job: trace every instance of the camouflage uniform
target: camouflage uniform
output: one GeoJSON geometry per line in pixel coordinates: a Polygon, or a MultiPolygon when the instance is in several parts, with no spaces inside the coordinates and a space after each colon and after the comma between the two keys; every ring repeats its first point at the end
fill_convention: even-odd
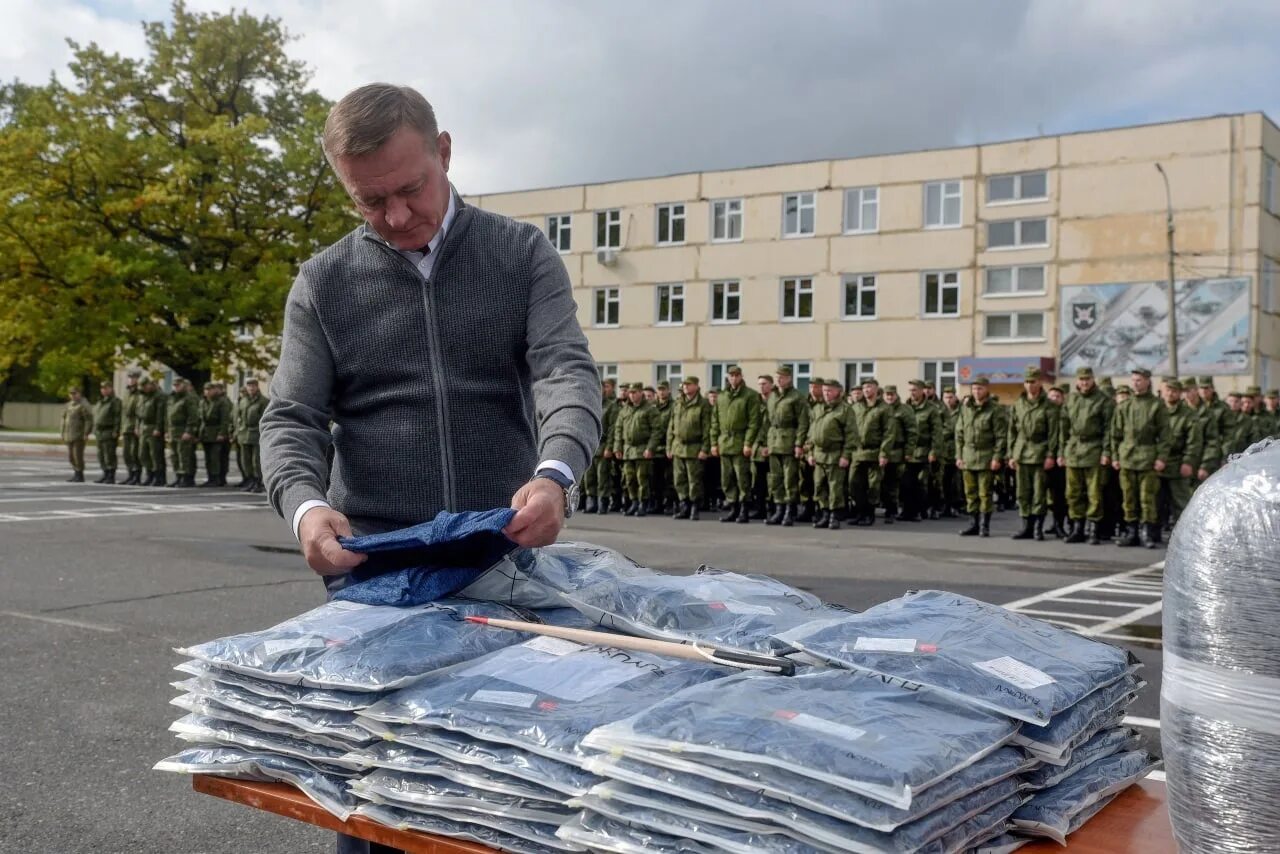
{"type": "MultiPolygon", "coordinates": [[[[741,383],[736,390],[729,386],[719,393],[715,413],[715,433],[713,441],[720,458],[722,487],[726,501],[731,505],[731,513],[721,521],[737,521],[743,523],[749,521],[749,501],[751,485],[751,458],[744,455],[744,448],[750,447],[752,455],[758,442],[763,403],[758,392],[741,383]]],[[[730,375],[742,373],[736,366],[729,368],[730,375]]]]}
{"type": "MultiPolygon", "coordinates": [[[[697,519],[703,497],[703,479],[704,459],[709,455],[712,442],[712,408],[700,392],[690,398],[683,393],[673,402],[667,427],[666,448],[672,459],[676,494],[681,504],[675,518],[697,519]]],[[[686,387],[697,384],[698,377],[685,377],[686,387]]]]}
{"type": "MultiPolygon", "coordinates": [[[[623,407],[616,420],[613,439],[611,445],[622,458],[624,494],[629,503],[624,515],[647,515],[647,502],[650,496],[652,460],[664,438],[661,434],[660,425],[661,418],[652,404],[642,398],[639,404],[629,404],[623,407]]],[[[643,383],[632,384],[631,390],[643,392],[643,383]]]]}
{"type": "MultiPolygon", "coordinates": [[[[1075,390],[1065,403],[1059,443],[1059,453],[1066,465],[1066,493],[1072,528],[1068,542],[1082,542],[1087,537],[1092,544],[1098,542],[1098,526],[1103,518],[1104,487],[1107,470],[1100,459],[1107,454],[1109,442],[1109,419],[1113,407],[1105,393],[1096,386],[1086,393],[1075,390]]],[[[1093,378],[1092,369],[1082,368],[1077,371],[1077,378],[1093,378]]]]}
{"type": "MultiPolygon", "coordinates": [[[[994,477],[992,463],[1003,463],[1006,458],[1006,445],[1008,428],[1002,408],[989,396],[979,405],[974,398],[969,398],[959,407],[955,435],[955,451],[958,465],[962,466],[962,476],[966,500],[966,508],[972,519],[972,524],[962,531],[962,535],[989,535],[989,525],[993,507],[992,497],[994,477]]],[[[988,386],[988,380],[982,376],[974,378],[974,385],[988,386]]]]}
{"type": "Polygon", "coordinates": [[[809,426],[806,450],[815,463],[815,497],[819,510],[814,522],[814,528],[840,528],[840,517],[846,505],[845,487],[847,476],[845,471],[857,446],[857,434],[850,407],[840,399],[825,404],[809,426]]]}
{"type": "MultiPolygon", "coordinates": [[[[917,446],[916,431],[916,419],[913,411],[900,398],[893,404],[886,403],[898,424],[895,441],[888,455],[889,464],[885,468],[882,495],[886,524],[892,524],[899,515],[901,485],[908,457],[913,457],[917,446]]],[[[896,386],[890,385],[884,387],[885,394],[897,394],[896,386]]]]}
{"type": "Polygon", "coordinates": [[[143,398],[138,382],[141,371],[131,370],[129,374],[131,385],[127,388],[122,411],[123,461],[128,475],[124,483],[131,485],[140,483],[142,467],[138,432],[140,413],[143,398]]]}
{"type": "MultiPolygon", "coordinates": [[[[912,415],[916,434],[915,443],[910,450],[911,461],[905,464],[903,487],[903,520],[915,521],[928,515],[930,504],[929,499],[933,477],[933,465],[940,456],[943,433],[940,407],[923,396],[918,403],[909,397],[904,404],[912,415]]],[[[924,381],[914,379],[909,385],[924,390],[924,381]]]]}
{"type": "MultiPolygon", "coordinates": [[[[769,452],[769,486],[770,498],[776,504],[775,515],[768,520],[772,524],[789,524],[787,517],[793,522],[800,499],[800,480],[801,460],[795,456],[796,448],[803,446],[808,435],[810,414],[807,402],[798,390],[791,386],[784,391],[779,387],[766,403],[768,429],[766,441],[769,452]]],[[[790,375],[790,368],[780,367],[779,374],[790,375]]]]}
{"type": "Polygon", "coordinates": [[[140,407],[139,432],[142,450],[142,464],[148,476],[142,485],[165,485],[165,443],[164,434],[166,410],[166,397],[149,381],[144,384],[143,401],[140,407]],[[150,392],[146,390],[145,385],[152,385],[150,392]]]}
{"type": "Polygon", "coordinates": [[[62,414],[61,425],[61,439],[67,445],[69,461],[73,469],[73,474],[69,481],[74,482],[83,482],[83,471],[85,466],[84,455],[86,442],[93,428],[93,412],[81,397],[77,396],[69,401],[62,414]]]}
{"type": "Polygon", "coordinates": [[[202,397],[199,402],[199,441],[203,447],[207,479],[203,486],[226,486],[225,473],[222,467],[224,458],[224,448],[233,430],[231,406],[226,399],[218,395],[216,383],[210,382],[205,384],[205,390],[214,392],[212,396],[202,397]]]}
{"type": "MultiPolygon", "coordinates": [[[[98,461],[103,474],[98,483],[115,483],[115,473],[117,465],[117,443],[122,429],[123,413],[123,403],[113,394],[102,396],[94,407],[93,426],[97,445],[98,461]]],[[[103,388],[110,389],[110,385],[103,388]]]]}
{"type": "Polygon", "coordinates": [[[602,439],[591,464],[584,475],[583,482],[583,491],[587,500],[586,506],[587,512],[607,513],[609,500],[613,497],[612,482],[613,459],[604,457],[606,451],[613,451],[611,444],[618,414],[620,410],[620,405],[616,398],[608,394],[602,394],[602,439]]]}
{"type": "Polygon", "coordinates": [[[171,457],[175,480],[170,486],[181,487],[194,486],[195,462],[195,442],[199,432],[199,407],[197,401],[187,390],[188,383],[180,378],[174,380],[174,388],[168,398],[166,410],[166,434],[170,441],[171,457]]]}
{"type": "Polygon", "coordinates": [[[237,438],[249,483],[244,487],[244,491],[260,492],[264,491],[260,458],[259,425],[268,402],[267,397],[256,391],[256,382],[250,392],[242,397],[244,404],[239,412],[240,420],[237,425],[237,438]]]}
{"type": "MultiPolygon", "coordinates": [[[[1191,497],[1191,482],[1200,467],[1204,451],[1203,426],[1194,409],[1184,401],[1180,400],[1174,405],[1164,404],[1168,415],[1169,433],[1169,453],[1165,458],[1166,468],[1159,474],[1160,480],[1158,502],[1158,513],[1172,525],[1176,523],[1191,497]],[[1183,473],[1181,469],[1185,465],[1190,467],[1190,474],[1183,473]]],[[[1169,387],[1181,392],[1181,383],[1170,379],[1165,381],[1169,387]]]]}
{"type": "Polygon", "coordinates": [[[878,395],[872,405],[866,399],[852,408],[857,444],[850,472],[850,489],[855,515],[854,524],[862,526],[874,524],[875,511],[881,500],[884,469],[879,460],[889,458],[898,442],[901,429],[899,419],[895,417],[893,410],[878,395]]]}
{"type": "MultiPolygon", "coordinates": [[[[1009,463],[1016,463],[1016,483],[1019,512],[1024,524],[1023,530],[1014,536],[1018,539],[1043,539],[1043,522],[1047,506],[1047,492],[1046,461],[1052,459],[1057,446],[1060,411],[1048,400],[1048,393],[1042,388],[1034,399],[1025,390],[1016,400],[1010,413],[1006,443],[1009,463]]],[[[1041,380],[1039,369],[1028,368],[1023,379],[1028,382],[1041,380]]]]}
{"type": "Polygon", "coordinates": [[[1149,390],[1143,394],[1134,394],[1117,406],[1111,422],[1111,447],[1113,455],[1113,467],[1118,467],[1124,503],[1124,517],[1129,529],[1118,545],[1137,546],[1140,539],[1152,548],[1158,531],[1151,530],[1158,524],[1157,496],[1159,492],[1160,476],[1154,469],[1154,463],[1159,460],[1167,462],[1171,439],[1168,412],[1163,402],[1149,390]]]}

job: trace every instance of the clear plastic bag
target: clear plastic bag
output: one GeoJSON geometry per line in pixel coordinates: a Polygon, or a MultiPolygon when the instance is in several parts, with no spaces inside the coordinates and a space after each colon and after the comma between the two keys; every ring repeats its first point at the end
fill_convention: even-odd
{"type": "Polygon", "coordinates": [[[468,615],[523,620],[529,615],[497,604],[453,599],[407,608],[365,605],[349,602],[330,602],[268,629],[218,639],[176,652],[224,668],[267,680],[312,687],[354,691],[387,691],[412,683],[433,670],[475,658],[523,639],[518,632],[501,631],[465,621],[468,615]]]}
{"type": "Polygon", "coordinates": [[[688,854],[712,854],[717,849],[685,838],[656,832],[648,828],[634,826],[613,820],[592,811],[582,811],[560,827],[556,834],[562,839],[592,851],[616,852],[616,854],[647,854],[654,851],[688,854]]]}
{"type": "Polygon", "coordinates": [[[525,821],[499,816],[422,807],[411,808],[379,800],[375,800],[357,809],[358,813],[392,827],[456,836],[461,834],[434,829],[446,823],[474,833],[474,828],[487,829],[507,837],[555,850],[578,850],[554,835],[559,825],[525,821]]]}
{"type": "Polygon", "coordinates": [[[1073,749],[1095,735],[1099,730],[1117,725],[1128,707],[1147,684],[1136,676],[1130,675],[1089,695],[1069,709],[1056,716],[1045,726],[1024,725],[1014,739],[1014,743],[1024,747],[1038,758],[1051,764],[1066,765],[1073,749]]]}
{"type": "Polygon", "coordinates": [[[477,789],[444,779],[380,769],[353,781],[350,788],[359,797],[384,801],[408,810],[423,808],[472,812],[524,821],[558,825],[569,818],[572,813],[561,805],[477,789]]]}
{"type": "Polygon", "coordinates": [[[364,738],[357,742],[324,734],[308,733],[291,725],[262,719],[233,710],[214,700],[192,694],[185,694],[171,700],[170,704],[187,712],[236,724],[267,734],[287,736],[294,739],[341,750],[345,752],[362,746],[372,741],[371,737],[364,738]]]}
{"type": "Polygon", "coordinates": [[[973,848],[973,854],[1011,854],[1033,841],[1029,838],[1007,833],[1002,833],[982,842],[973,848]]]}
{"type": "Polygon", "coordinates": [[[209,746],[188,748],[155,764],[154,770],[193,774],[205,774],[251,780],[286,782],[301,790],[305,795],[327,811],[345,822],[359,803],[346,787],[348,777],[319,769],[307,762],[289,757],[231,747],[209,746]]]}
{"type": "Polygon", "coordinates": [[[414,813],[383,804],[363,803],[356,809],[356,813],[380,824],[402,830],[414,830],[435,835],[466,840],[516,854],[554,854],[568,849],[557,839],[555,845],[545,845],[516,836],[479,824],[454,820],[449,817],[414,813]]]}
{"type": "Polygon", "coordinates": [[[559,542],[550,546],[532,549],[518,549],[510,553],[494,567],[460,592],[459,596],[504,603],[525,608],[547,608],[565,605],[562,594],[604,581],[656,574],[652,570],[614,550],[589,543],[559,542]]]}
{"type": "Polygon", "coordinates": [[[1044,724],[1093,692],[1122,678],[1136,666],[1137,660],[1123,650],[1003,608],[945,591],[918,591],[875,606],[861,613],[807,625],[781,635],[779,639],[835,665],[915,682],[956,699],[1033,724],[1044,724]]]}
{"type": "Polygon", "coordinates": [[[433,780],[440,779],[480,792],[494,793],[516,798],[562,804],[568,799],[567,794],[533,783],[483,765],[466,765],[427,751],[401,744],[382,742],[345,755],[340,760],[357,767],[386,769],[402,774],[423,776],[433,780]]]}
{"type": "Polygon", "coordinates": [[[1004,747],[915,796],[909,809],[900,810],[849,791],[808,778],[769,768],[770,781],[759,780],[758,767],[736,762],[723,768],[709,765],[705,755],[696,763],[643,751],[622,750],[623,756],[600,756],[588,761],[587,768],[600,776],[704,803],[713,804],[746,818],[769,821],[804,834],[808,828],[837,828],[851,824],[885,834],[909,823],[922,822],[954,801],[1030,770],[1037,764],[1012,747],[1004,747]],[[650,759],[664,764],[655,766],[650,759]]]}
{"type": "Polygon", "coordinates": [[[1073,818],[1107,798],[1117,794],[1144,777],[1159,764],[1143,751],[1131,751],[1100,759],[1085,767],[1058,785],[1040,791],[1014,813],[1013,822],[1020,833],[1052,838],[1060,844],[1065,844],[1065,838],[1079,823],[1073,824],[1073,818]]]}
{"type": "Polygon", "coordinates": [[[619,720],[684,687],[724,677],[726,668],[612,648],[582,645],[543,636],[490,654],[473,662],[440,671],[360,712],[361,717],[387,724],[411,724],[449,729],[489,741],[511,744],[563,762],[580,765],[584,758],[578,749],[581,739],[597,726],[619,720]]]}
{"type": "Polygon", "coordinates": [[[326,735],[355,743],[372,740],[369,732],[356,724],[353,712],[316,709],[294,705],[290,702],[265,697],[240,688],[201,678],[191,678],[180,682],[170,683],[176,688],[202,700],[213,702],[226,708],[254,718],[281,723],[310,734],[326,735]]]}
{"type": "Polygon", "coordinates": [[[1238,854],[1275,850],[1280,817],[1280,609],[1280,442],[1267,440],[1236,456],[1197,489],[1171,536],[1164,569],[1163,662],[1160,733],[1167,772],[1169,810],[1177,843],[1186,854],[1238,854]]]}
{"type": "Polygon", "coordinates": [[[1142,746],[1142,739],[1132,730],[1126,727],[1113,727],[1100,732],[1073,751],[1069,762],[1064,767],[1046,764],[1024,775],[1024,779],[1031,788],[1039,790],[1053,786],[1065,780],[1095,761],[1116,753],[1138,751],[1142,746]]]}
{"type": "Polygon", "coordinates": [[[909,807],[914,796],[997,750],[1011,739],[1018,726],[1008,718],[872,675],[831,669],[785,678],[747,672],[671,695],[626,720],[597,729],[584,740],[585,747],[606,752],[616,748],[638,748],[659,753],[678,753],[695,760],[705,756],[758,765],[761,779],[768,779],[770,767],[825,782],[901,809],[909,807]]]}
{"type": "Polygon", "coordinates": [[[286,702],[292,705],[324,710],[353,712],[366,707],[379,699],[376,693],[312,688],[261,679],[218,667],[195,659],[177,665],[174,669],[190,675],[240,689],[264,697],[286,702]]]}
{"type": "Polygon", "coordinates": [[[281,734],[263,732],[244,725],[199,714],[189,714],[172,723],[169,728],[180,740],[206,745],[215,743],[227,746],[237,746],[251,751],[279,754],[303,760],[322,768],[333,766],[341,769],[358,770],[365,766],[349,758],[347,750],[281,734]]]}

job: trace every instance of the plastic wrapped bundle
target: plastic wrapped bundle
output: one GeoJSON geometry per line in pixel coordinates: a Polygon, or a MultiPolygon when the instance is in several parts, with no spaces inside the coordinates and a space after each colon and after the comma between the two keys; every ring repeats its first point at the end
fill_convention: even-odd
{"type": "MultiPolygon", "coordinates": [[[[546,844],[487,825],[461,820],[457,816],[434,815],[412,812],[384,804],[366,803],[356,808],[356,813],[378,823],[403,830],[415,830],[420,832],[472,841],[514,854],[552,854],[570,849],[555,837],[547,838],[544,831],[528,834],[546,842],[546,844]]],[[[528,825],[535,828],[544,826],[528,825]]]]}
{"type": "Polygon", "coordinates": [[[1043,726],[1024,725],[1014,739],[1015,743],[1024,747],[1038,759],[1053,765],[1065,765],[1070,759],[1073,749],[1091,738],[1100,731],[1119,724],[1130,704],[1135,700],[1146,683],[1132,675],[1091,694],[1043,726]]]}
{"type": "Polygon", "coordinates": [[[1163,620],[1164,662],[1161,710],[1161,735],[1174,833],[1181,850],[1190,854],[1274,850],[1280,819],[1280,657],[1275,653],[1280,646],[1280,443],[1258,444],[1233,460],[1198,489],[1175,529],[1166,557],[1163,620]]]}
{"type": "Polygon", "coordinates": [[[647,854],[654,851],[688,854],[710,854],[718,849],[687,839],[616,821],[590,811],[582,811],[559,828],[557,834],[561,839],[592,851],[615,852],[619,854],[647,854]]]}
{"type": "Polygon", "coordinates": [[[571,817],[572,813],[559,804],[498,793],[443,779],[380,769],[352,782],[351,788],[357,796],[411,811],[424,809],[488,815],[557,826],[571,817]]]}
{"type": "Polygon", "coordinates": [[[349,750],[315,742],[301,733],[297,737],[262,731],[249,726],[198,714],[189,714],[171,724],[169,728],[180,740],[206,746],[218,745],[239,747],[258,752],[277,754],[307,761],[320,767],[333,766],[340,768],[359,769],[369,767],[366,763],[351,756],[349,750]]]}
{"type": "Polygon", "coordinates": [[[569,798],[567,794],[511,775],[489,766],[467,765],[411,746],[382,742],[340,757],[340,761],[357,767],[385,769],[402,775],[445,780],[478,792],[491,793],[529,800],[544,801],[555,804],[562,804],[569,798]]]}
{"type": "Polygon", "coordinates": [[[588,543],[572,542],[559,542],[550,546],[533,549],[518,549],[510,553],[458,594],[462,597],[494,601],[525,608],[549,608],[564,604],[562,594],[606,581],[655,575],[653,570],[612,549],[588,543]]]}
{"type": "Polygon", "coordinates": [[[1065,845],[1065,837],[1084,824],[1115,796],[1144,777],[1159,764],[1143,751],[1131,751],[1098,759],[1056,785],[1039,792],[1013,814],[1013,823],[1024,834],[1047,837],[1065,845]]]}

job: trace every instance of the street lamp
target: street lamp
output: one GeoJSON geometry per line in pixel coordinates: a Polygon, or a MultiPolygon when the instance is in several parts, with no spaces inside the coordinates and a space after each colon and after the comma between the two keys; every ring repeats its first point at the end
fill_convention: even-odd
{"type": "Polygon", "coordinates": [[[1168,268],[1168,311],[1169,371],[1172,376],[1179,376],[1175,290],[1175,264],[1173,212],[1169,179],[1161,164],[1157,162],[1154,167],[1162,175],[1166,192],[1167,214],[1168,268]]]}

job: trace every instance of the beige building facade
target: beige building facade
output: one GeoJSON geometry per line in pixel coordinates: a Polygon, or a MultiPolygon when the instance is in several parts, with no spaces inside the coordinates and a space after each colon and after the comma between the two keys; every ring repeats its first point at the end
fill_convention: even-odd
{"type": "Polygon", "coordinates": [[[1280,129],[1260,112],[946,149],[699,173],[468,197],[474,205],[539,225],[560,251],[573,285],[581,323],[603,375],[649,383],[697,374],[705,386],[722,384],[724,368],[738,362],[750,377],[790,362],[800,378],[834,376],[846,383],[873,374],[883,383],[901,383],[918,376],[948,384],[984,372],[1004,376],[1029,363],[1064,373],[1094,358],[1117,366],[1139,361],[1159,373],[1169,368],[1160,333],[1165,312],[1148,291],[1113,286],[1167,281],[1166,196],[1158,162],[1168,176],[1174,212],[1177,278],[1190,284],[1209,279],[1213,287],[1179,308],[1180,370],[1208,363],[1221,388],[1280,384],[1280,129]]]}

